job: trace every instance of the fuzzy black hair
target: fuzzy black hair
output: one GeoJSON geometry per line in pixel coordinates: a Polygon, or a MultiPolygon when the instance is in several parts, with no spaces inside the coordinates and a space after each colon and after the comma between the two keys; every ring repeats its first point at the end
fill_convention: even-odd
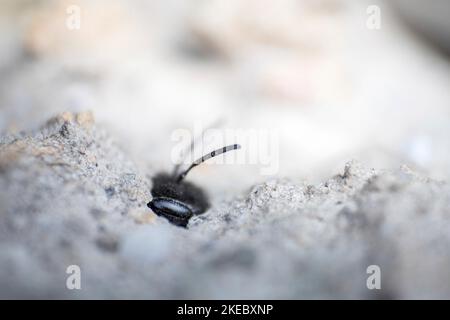
{"type": "Polygon", "coordinates": [[[177,177],[166,173],[161,173],[154,176],[152,180],[153,183],[153,187],[151,191],[153,197],[166,197],[175,199],[185,203],[191,207],[194,214],[203,214],[209,207],[209,202],[206,193],[200,188],[190,182],[182,181],[177,182],[177,177]]]}

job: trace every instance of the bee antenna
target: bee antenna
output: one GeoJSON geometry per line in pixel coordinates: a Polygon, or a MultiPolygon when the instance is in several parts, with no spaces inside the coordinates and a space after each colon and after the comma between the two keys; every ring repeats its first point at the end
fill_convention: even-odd
{"type": "Polygon", "coordinates": [[[215,127],[217,127],[222,126],[225,121],[224,118],[218,118],[206,128],[202,130],[201,134],[193,138],[189,147],[183,150],[179,157],[179,163],[175,165],[174,170],[173,168],[172,174],[173,176],[177,176],[181,166],[182,162],[186,157],[189,152],[192,152],[194,147],[199,140],[202,140],[204,135],[206,131],[215,127]]]}
{"type": "Polygon", "coordinates": [[[179,182],[184,179],[190,170],[202,163],[212,158],[229,151],[240,149],[242,147],[238,144],[235,144],[227,146],[217,149],[203,156],[195,161],[184,171],[178,175],[176,181],[179,182]]]}

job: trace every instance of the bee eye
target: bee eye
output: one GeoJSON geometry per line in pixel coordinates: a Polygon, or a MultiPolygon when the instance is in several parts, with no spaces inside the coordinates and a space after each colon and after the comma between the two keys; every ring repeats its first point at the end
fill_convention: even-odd
{"type": "Polygon", "coordinates": [[[175,199],[163,197],[158,197],[160,198],[155,198],[146,205],[159,216],[163,216],[173,223],[180,226],[186,227],[190,218],[192,217],[193,213],[191,209],[187,205],[182,202],[175,199]]]}

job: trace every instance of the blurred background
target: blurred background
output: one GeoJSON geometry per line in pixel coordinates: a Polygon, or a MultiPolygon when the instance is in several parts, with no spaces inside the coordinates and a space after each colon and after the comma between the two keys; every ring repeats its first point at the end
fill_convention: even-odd
{"type": "MultiPolygon", "coordinates": [[[[354,157],[375,168],[397,167],[404,164],[440,180],[449,177],[450,153],[447,140],[450,135],[450,21],[447,14],[450,10],[450,4],[447,0],[413,1],[277,0],[174,0],[156,1],[132,0],[0,0],[0,129],[4,134],[36,129],[51,116],[63,112],[92,110],[98,124],[105,127],[137,164],[152,171],[171,168],[172,133],[179,128],[191,130],[199,122],[206,126],[220,119],[224,120],[223,128],[272,130],[278,137],[279,175],[302,179],[319,180],[340,170],[345,162],[354,157]],[[79,9],[79,27],[73,28],[74,6],[79,9]]],[[[265,180],[258,165],[249,165],[245,170],[240,166],[203,167],[190,177],[219,193],[226,191],[235,194],[255,183],[265,180]]]]}

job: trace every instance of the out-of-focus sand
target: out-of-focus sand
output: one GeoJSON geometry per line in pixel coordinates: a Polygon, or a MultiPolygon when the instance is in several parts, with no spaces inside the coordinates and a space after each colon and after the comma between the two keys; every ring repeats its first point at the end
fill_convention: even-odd
{"type": "MultiPolygon", "coordinates": [[[[372,167],[396,167],[405,163],[436,178],[448,177],[449,149],[444,147],[449,134],[450,72],[448,61],[436,51],[422,43],[399,19],[388,4],[381,2],[381,30],[370,30],[366,27],[367,3],[335,0],[318,1],[206,1],[78,1],[2,1],[1,36],[0,129],[14,131],[33,128],[50,116],[65,111],[93,110],[98,123],[108,128],[140,165],[170,168],[170,156],[174,143],[170,140],[172,132],[179,128],[193,129],[196,124],[207,125],[224,118],[224,128],[273,130],[279,136],[279,175],[305,178],[317,180],[329,175],[351,158],[361,159],[372,167]],[[81,7],[81,29],[72,31],[65,26],[69,3],[81,7]]],[[[245,188],[256,180],[263,182],[258,165],[248,165],[244,170],[239,166],[223,166],[218,169],[199,170],[193,179],[206,183],[216,181],[210,187],[220,193],[237,184],[245,188]]],[[[255,152],[243,136],[244,152],[255,152]]],[[[220,142],[214,142],[211,147],[219,146],[220,142]]]]}

